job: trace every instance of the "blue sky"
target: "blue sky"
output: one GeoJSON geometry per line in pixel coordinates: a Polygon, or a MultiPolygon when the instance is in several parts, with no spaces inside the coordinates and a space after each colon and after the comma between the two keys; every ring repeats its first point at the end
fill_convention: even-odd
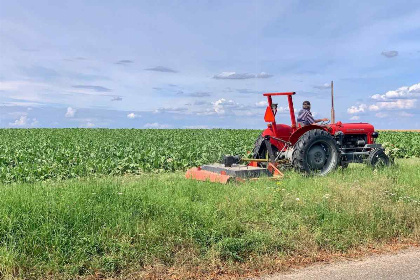
{"type": "MultiPolygon", "coordinates": [[[[264,128],[263,116],[265,108],[263,92],[297,91],[294,101],[296,110],[300,109],[303,100],[310,100],[315,117],[330,117],[330,81],[334,79],[336,119],[345,122],[371,122],[376,128],[405,129],[420,129],[420,5],[418,1],[149,1],[14,1],[0,0],[0,127],[84,127],[141,128],[264,128]]],[[[286,110],[280,110],[278,122],[290,123],[286,110]]],[[[286,98],[278,98],[279,107],[287,107],[286,98]]]]}

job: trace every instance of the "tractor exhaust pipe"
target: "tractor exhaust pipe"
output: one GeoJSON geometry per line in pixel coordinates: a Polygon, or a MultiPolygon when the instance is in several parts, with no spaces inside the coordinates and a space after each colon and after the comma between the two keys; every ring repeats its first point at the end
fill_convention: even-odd
{"type": "Polygon", "coordinates": [[[331,123],[334,124],[335,122],[335,118],[334,101],[334,85],[332,80],[331,82],[331,123]]]}

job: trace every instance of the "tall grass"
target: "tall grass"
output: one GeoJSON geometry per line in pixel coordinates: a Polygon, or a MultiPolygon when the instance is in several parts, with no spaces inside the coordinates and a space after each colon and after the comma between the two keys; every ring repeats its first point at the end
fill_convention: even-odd
{"type": "Polygon", "coordinates": [[[0,277],[41,278],[72,278],[98,273],[107,276],[127,275],[130,271],[141,270],[148,265],[159,263],[165,266],[190,267],[218,263],[228,266],[239,262],[246,264],[264,257],[314,255],[321,251],[342,252],[358,247],[399,238],[420,241],[420,159],[398,160],[396,165],[388,169],[374,171],[361,165],[338,171],[327,177],[305,178],[298,174],[288,173],[285,179],[277,182],[268,180],[226,185],[185,180],[182,173],[79,180],[30,184],[6,184],[0,186],[0,277]]]}

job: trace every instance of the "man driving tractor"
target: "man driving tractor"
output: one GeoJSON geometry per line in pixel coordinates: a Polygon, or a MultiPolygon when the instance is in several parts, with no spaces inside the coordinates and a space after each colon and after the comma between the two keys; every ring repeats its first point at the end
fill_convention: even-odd
{"type": "Polygon", "coordinates": [[[329,121],[329,119],[328,118],[318,119],[314,119],[311,112],[310,111],[311,105],[309,101],[304,101],[303,104],[303,109],[299,111],[297,119],[297,122],[304,126],[310,125],[316,123],[323,121],[329,121]]]}

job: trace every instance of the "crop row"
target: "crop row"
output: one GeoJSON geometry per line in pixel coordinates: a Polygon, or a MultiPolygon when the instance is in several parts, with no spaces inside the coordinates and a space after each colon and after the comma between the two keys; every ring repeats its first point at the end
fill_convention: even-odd
{"type": "MultiPolygon", "coordinates": [[[[252,150],[254,142],[261,131],[257,130],[227,130],[223,129],[203,130],[148,130],[126,129],[113,130],[109,129],[0,129],[0,182],[27,182],[84,177],[84,176],[107,175],[138,174],[144,172],[150,172],[184,170],[188,167],[218,161],[224,154],[238,154],[243,155],[252,150]]],[[[420,156],[420,132],[381,132],[379,142],[385,142],[397,157],[420,156]]]]}

